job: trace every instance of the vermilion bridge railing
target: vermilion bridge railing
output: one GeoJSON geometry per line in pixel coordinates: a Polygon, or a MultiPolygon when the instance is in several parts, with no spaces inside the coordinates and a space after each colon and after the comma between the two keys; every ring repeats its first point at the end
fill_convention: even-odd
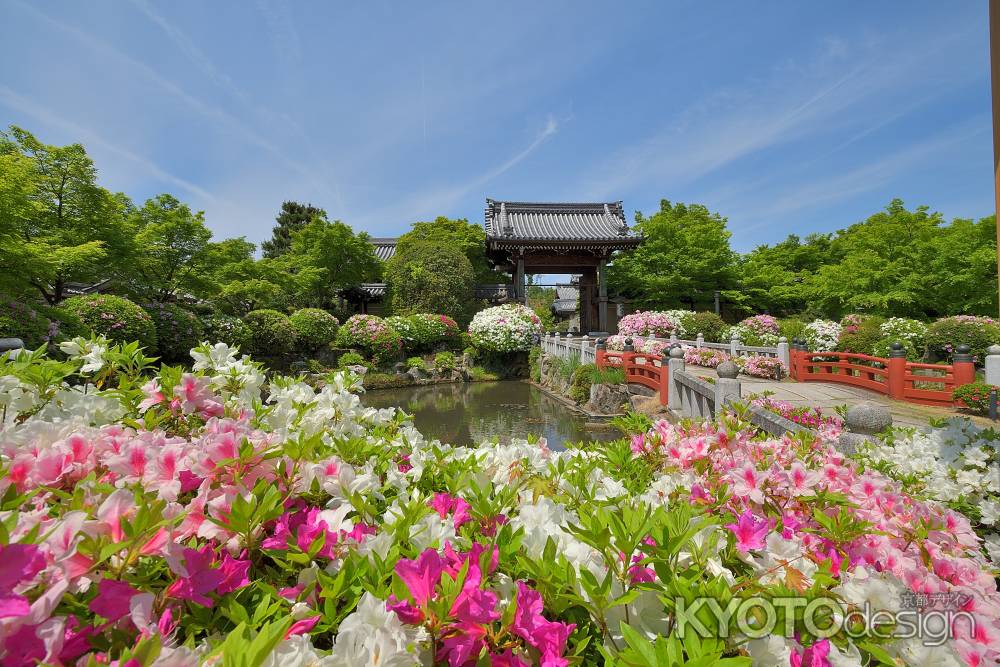
{"type": "Polygon", "coordinates": [[[948,407],[956,405],[951,395],[955,388],[975,381],[975,366],[966,346],[961,346],[951,365],[926,364],[907,361],[901,347],[894,349],[890,358],[883,358],[860,354],[843,352],[812,352],[794,347],[790,353],[791,366],[790,374],[793,379],[802,382],[814,381],[846,384],[871,390],[888,396],[894,399],[923,404],[948,407]]]}
{"type": "Polygon", "coordinates": [[[663,363],[661,355],[644,353],[627,350],[622,352],[608,351],[599,345],[596,351],[596,363],[599,368],[621,368],[624,372],[627,383],[639,384],[658,392],[659,401],[661,405],[668,405],[668,367],[663,363]]]}

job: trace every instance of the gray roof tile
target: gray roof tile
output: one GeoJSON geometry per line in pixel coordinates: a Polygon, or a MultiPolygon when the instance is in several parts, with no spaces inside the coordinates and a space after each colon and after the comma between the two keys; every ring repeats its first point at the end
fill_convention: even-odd
{"type": "Polygon", "coordinates": [[[488,239],[498,241],[527,239],[557,241],[589,241],[628,242],[639,237],[628,228],[621,202],[573,203],[505,202],[487,199],[484,228],[488,239]]]}

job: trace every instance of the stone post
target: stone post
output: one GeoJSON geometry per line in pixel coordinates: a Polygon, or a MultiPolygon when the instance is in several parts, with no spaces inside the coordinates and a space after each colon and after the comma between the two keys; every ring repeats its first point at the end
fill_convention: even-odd
{"type": "Polygon", "coordinates": [[[675,379],[677,374],[685,371],[685,362],[683,356],[683,350],[679,347],[674,347],[669,350],[667,363],[668,383],[668,407],[677,414],[681,414],[682,406],[682,391],[679,384],[675,379]]]}
{"type": "Polygon", "coordinates": [[[677,335],[675,331],[672,331],[669,338],[669,345],[672,346],[676,344],[678,344],[678,339],[677,335]]]}
{"type": "Polygon", "coordinates": [[[696,339],[696,347],[697,349],[701,349],[704,345],[704,337],[702,333],[698,333],[696,339]]]}
{"type": "Polygon", "coordinates": [[[730,356],[734,357],[738,356],[738,346],[740,345],[740,341],[737,337],[733,336],[730,341],[730,356]]]}
{"type": "Polygon", "coordinates": [[[838,438],[837,447],[843,454],[853,454],[857,449],[858,445],[871,440],[873,436],[886,430],[892,426],[892,415],[888,407],[877,403],[865,402],[850,407],[847,412],[844,423],[844,429],[838,438]]]}
{"type": "Polygon", "coordinates": [[[739,401],[741,397],[741,386],[738,376],[739,370],[735,363],[731,361],[720,363],[716,370],[718,377],[715,386],[715,414],[720,415],[728,404],[739,401]]]}
{"type": "Polygon", "coordinates": [[[783,362],[786,368],[791,374],[791,360],[788,339],[781,335],[777,347],[777,356],[779,360],[783,362]]]}
{"type": "Polygon", "coordinates": [[[953,359],[953,376],[956,387],[975,382],[975,368],[971,348],[967,345],[959,345],[956,349],[953,359]]]}
{"type": "Polygon", "coordinates": [[[580,339],[580,359],[581,363],[586,363],[586,358],[589,350],[590,340],[588,335],[584,334],[580,339]]]}
{"type": "Polygon", "coordinates": [[[906,352],[901,343],[897,341],[891,344],[889,357],[887,365],[888,377],[887,376],[888,393],[891,398],[898,400],[903,400],[905,390],[906,358],[906,352]]]}
{"type": "Polygon", "coordinates": [[[1000,386],[1000,345],[993,345],[988,348],[985,360],[985,382],[990,385],[995,386],[1000,386]]]}

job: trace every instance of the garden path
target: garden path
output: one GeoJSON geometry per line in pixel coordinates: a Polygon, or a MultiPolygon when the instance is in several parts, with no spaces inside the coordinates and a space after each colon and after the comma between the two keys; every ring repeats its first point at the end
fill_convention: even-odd
{"type": "MultiPolygon", "coordinates": [[[[958,416],[968,416],[951,409],[916,404],[893,400],[883,395],[854,386],[817,382],[796,382],[788,379],[780,381],[749,377],[740,375],[742,396],[770,391],[774,400],[785,401],[797,407],[818,407],[826,413],[833,413],[833,409],[840,405],[852,405],[863,402],[873,402],[888,406],[893,416],[893,424],[901,426],[928,427],[928,419],[958,416]]],[[[717,378],[716,370],[689,365],[686,370],[702,377],[717,378]]],[[[985,426],[993,424],[988,419],[977,417],[971,419],[985,426]]]]}

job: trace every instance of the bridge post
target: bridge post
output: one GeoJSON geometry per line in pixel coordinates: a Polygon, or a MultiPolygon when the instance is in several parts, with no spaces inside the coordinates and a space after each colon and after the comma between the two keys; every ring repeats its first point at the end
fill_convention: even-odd
{"type": "Polygon", "coordinates": [[[682,392],[679,384],[675,379],[678,373],[684,372],[685,368],[685,362],[683,356],[683,350],[679,347],[673,347],[669,349],[667,364],[668,386],[668,407],[680,416],[682,408],[682,392]]]}
{"type": "Polygon", "coordinates": [[[735,336],[733,336],[730,341],[730,356],[734,358],[738,355],[738,347],[740,343],[739,339],[735,336]]]}
{"type": "Polygon", "coordinates": [[[988,348],[987,355],[985,359],[985,379],[986,383],[992,386],[1000,386],[1000,345],[993,345],[988,348]]]}
{"type": "Polygon", "coordinates": [[[781,336],[777,346],[777,358],[784,363],[786,369],[791,373],[791,360],[789,346],[787,337],[781,336]]]}
{"type": "Polygon", "coordinates": [[[958,346],[953,357],[953,376],[956,387],[975,382],[975,369],[970,346],[962,344],[958,346]]]}
{"type": "Polygon", "coordinates": [[[605,368],[606,364],[606,342],[604,338],[598,338],[597,340],[595,352],[595,362],[598,368],[605,368]]]}
{"type": "Polygon", "coordinates": [[[889,394],[890,398],[903,401],[905,388],[906,360],[906,352],[901,343],[897,341],[891,344],[889,357],[887,365],[888,375],[887,381],[889,394]]]}
{"type": "Polygon", "coordinates": [[[622,354],[622,365],[625,376],[626,384],[630,383],[630,379],[634,366],[634,347],[632,338],[625,338],[624,347],[622,354]]]}
{"type": "Polygon", "coordinates": [[[734,362],[728,361],[721,364],[716,368],[718,377],[715,386],[715,413],[717,417],[724,412],[726,406],[731,403],[738,402],[741,397],[741,384],[738,378],[739,369],[734,362]]]}
{"type": "Polygon", "coordinates": [[[696,347],[697,349],[701,349],[704,345],[704,337],[702,333],[698,333],[696,339],[696,347]]]}

